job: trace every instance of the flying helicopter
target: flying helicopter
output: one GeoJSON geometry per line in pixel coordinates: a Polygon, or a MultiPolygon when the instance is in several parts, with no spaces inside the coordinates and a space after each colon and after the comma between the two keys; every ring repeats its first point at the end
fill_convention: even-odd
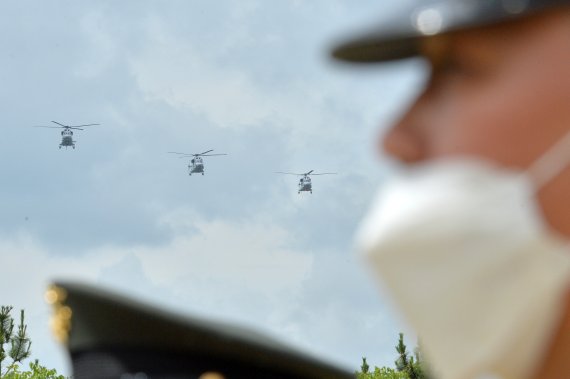
{"type": "Polygon", "coordinates": [[[55,121],[50,121],[60,126],[35,126],[33,127],[54,128],[58,129],[63,128],[61,132],[62,139],[59,148],[60,150],[62,146],[68,147],[70,146],[75,150],[75,142],[77,142],[73,140],[73,133],[72,129],[77,130],[84,130],[83,127],[90,126],[101,125],[99,124],[95,124],[73,125],[65,125],[55,121]]]}
{"type": "Polygon", "coordinates": [[[219,154],[207,154],[214,150],[209,150],[204,152],[196,154],[188,153],[172,152],[168,152],[168,153],[181,155],[178,158],[187,158],[192,157],[188,165],[188,170],[190,177],[194,173],[200,173],[204,176],[204,165],[202,157],[207,156],[215,156],[228,155],[223,153],[219,154]]]}
{"type": "Polygon", "coordinates": [[[283,174],[301,176],[301,177],[298,183],[298,194],[299,194],[304,191],[305,192],[310,192],[312,195],[312,182],[310,176],[311,175],[333,175],[338,173],[313,173],[314,170],[310,170],[309,172],[303,173],[276,172],[276,173],[281,174],[283,174]]]}

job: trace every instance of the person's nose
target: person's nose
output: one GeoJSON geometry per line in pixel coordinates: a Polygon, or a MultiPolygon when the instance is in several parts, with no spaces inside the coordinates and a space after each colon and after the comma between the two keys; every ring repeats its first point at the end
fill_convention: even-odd
{"type": "Polygon", "coordinates": [[[380,138],[379,149],[392,158],[400,162],[407,164],[411,164],[416,163],[425,159],[425,153],[419,128],[419,122],[421,122],[422,97],[421,96],[416,101],[400,119],[380,138]]]}

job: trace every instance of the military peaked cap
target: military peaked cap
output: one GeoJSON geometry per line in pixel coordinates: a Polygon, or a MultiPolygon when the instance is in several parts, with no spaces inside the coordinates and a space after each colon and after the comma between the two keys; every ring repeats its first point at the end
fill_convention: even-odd
{"type": "Polygon", "coordinates": [[[368,28],[368,31],[357,34],[333,48],[332,55],[339,60],[357,63],[371,63],[411,57],[420,54],[420,43],[423,38],[455,31],[481,27],[511,20],[556,7],[570,4],[570,0],[441,0],[437,1],[416,0],[410,8],[398,15],[368,28]]]}
{"type": "Polygon", "coordinates": [[[46,294],[46,300],[55,307],[52,328],[57,338],[64,343],[70,355],[75,379],[238,379],[354,379],[354,374],[292,349],[274,340],[251,330],[201,319],[177,315],[86,285],[67,283],[59,283],[50,287],[46,294]]]}

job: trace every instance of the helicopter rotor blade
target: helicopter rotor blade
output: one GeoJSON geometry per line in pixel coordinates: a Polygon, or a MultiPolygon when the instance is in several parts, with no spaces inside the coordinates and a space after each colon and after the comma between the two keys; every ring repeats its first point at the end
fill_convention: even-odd
{"type": "Polygon", "coordinates": [[[310,170],[310,171],[304,174],[305,175],[309,175],[315,170],[310,170]]]}
{"type": "Polygon", "coordinates": [[[84,130],[84,129],[77,127],[68,127],[68,129],[80,130],[84,130]]]}
{"type": "Polygon", "coordinates": [[[325,175],[334,174],[338,174],[336,173],[316,173],[314,174],[310,174],[313,175],[325,175]]]}
{"type": "Polygon", "coordinates": [[[295,173],[285,172],[276,172],[274,173],[281,174],[286,174],[290,175],[303,176],[304,174],[295,173]]]}
{"type": "Polygon", "coordinates": [[[76,128],[81,127],[92,126],[101,125],[99,124],[85,124],[83,125],[78,125],[68,126],[71,128],[76,128]]]}
{"type": "Polygon", "coordinates": [[[174,152],[167,152],[167,153],[180,155],[179,159],[180,158],[196,157],[205,156],[214,156],[229,155],[224,153],[210,154],[206,154],[214,150],[209,150],[207,151],[202,153],[194,154],[190,153],[174,152]]]}
{"type": "Polygon", "coordinates": [[[166,152],[172,154],[177,154],[179,159],[187,158],[192,157],[194,157],[194,155],[192,154],[177,152],[166,152]]]}
{"type": "Polygon", "coordinates": [[[69,126],[62,124],[56,121],[50,121],[52,122],[63,127],[67,127],[65,128],[69,127],[69,126]]]}
{"type": "Polygon", "coordinates": [[[64,127],[56,126],[31,126],[34,127],[38,127],[49,128],[53,128],[60,129],[64,127]]]}

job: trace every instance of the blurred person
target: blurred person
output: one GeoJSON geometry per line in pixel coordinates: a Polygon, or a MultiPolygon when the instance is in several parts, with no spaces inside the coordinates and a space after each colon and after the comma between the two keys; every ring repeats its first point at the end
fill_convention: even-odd
{"type": "Polygon", "coordinates": [[[357,235],[357,244],[410,326],[419,334],[425,355],[436,378],[448,379],[495,378],[570,378],[570,1],[556,0],[418,0],[407,12],[338,45],[333,51],[334,58],[353,63],[374,63],[420,56],[429,62],[432,74],[422,93],[382,139],[381,148],[400,164],[401,174],[384,185],[357,235]]]}

